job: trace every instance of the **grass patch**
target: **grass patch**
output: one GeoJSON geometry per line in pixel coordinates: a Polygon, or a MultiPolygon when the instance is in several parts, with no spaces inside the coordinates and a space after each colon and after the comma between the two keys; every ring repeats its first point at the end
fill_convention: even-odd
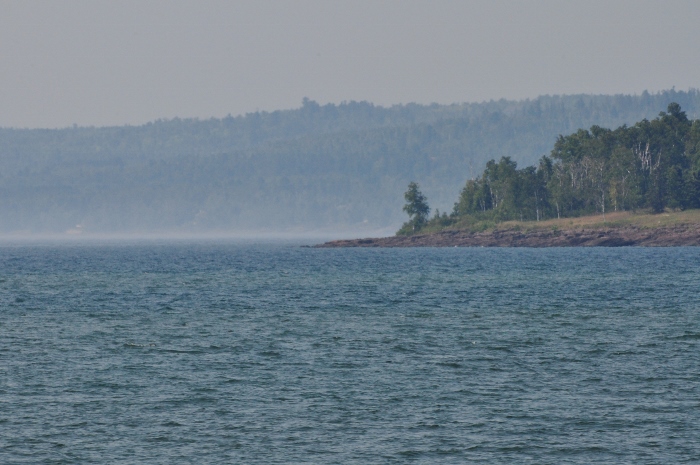
{"type": "Polygon", "coordinates": [[[656,214],[643,211],[629,212],[616,212],[606,213],[605,220],[601,214],[571,218],[551,219],[540,221],[513,221],[497,222],[493,220],[473,218],[461,218],[448,226],[432,225],[421,230],[421,234],[432,233],[440,231],[461,231],[474,233],[498,230],[513,230],[525,232],[547,229],[556,232],[575,229],[607,229],[621,227],[635,227],[644,229],[665,228],[694,224],[700,224],[700,209],[679,211],[667,211],[656,214]]]}

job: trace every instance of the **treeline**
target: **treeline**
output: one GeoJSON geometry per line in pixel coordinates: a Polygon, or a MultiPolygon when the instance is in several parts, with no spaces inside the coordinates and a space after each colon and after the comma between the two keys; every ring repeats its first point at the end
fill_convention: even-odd
{"type": "MultiPolygon", "coordinates": [[[[594,126],[587,130],[581,129],[569,136],[559,136],[550,155],[542,157],[537,165],[519,169],[515,161],[508,157],[489,161],[482,175],[467,181],[450,216],[437,214],[432,220],[433,224],[453,223],[465,218],[500,221],[515,220],[539,220],[624,210],[647,209],[654,212],[660,212],[667,208],[672,209],[700,208],[700,120],[690,120],[678,103],[670,103],[667,110],[651,120],[645,119],[629,127],[624,125],[614,130],[594,126]]],[[[413,223],[405,225],[404,232],[415,229],[416,221],[425,225],[427,217],[413,217],[413,223]]]]}
{"type": "MultiPolygon", "coordinates": [[[[700,113],[700,92],[671,90],[654,94],[602,96],[546,96],[524,101],[501,101],[447,105],[399,105],[386,108],[363,102],[321,105],[307,99],[296,109],[204,120],[172,119],[131,127],[43,129],[0,129],[0,232],[63,232],[78,225],[90,232],[177,231],[314,230],[324,228],[337,230],[395,228],[403,221],[400,194],[411,179],[419,179],[433,205],[449,210],[465,179],[481,172],[489,160],[506,155],[523,166],[534,163],[549,151],[558,136],[595,124],[612,127],[653,117],[671,101],[678,101],[691,116],[700,113]]],[[[561,204],[562,215],[572,206],[561,204]]]]}

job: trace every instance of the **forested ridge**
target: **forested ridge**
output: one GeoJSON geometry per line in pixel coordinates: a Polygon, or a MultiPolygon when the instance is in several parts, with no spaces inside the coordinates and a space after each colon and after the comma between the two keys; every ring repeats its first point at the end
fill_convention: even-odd
{"type": "MultiPolygon", "coordinates": [[[[306,98],[298,109],[205,120],[179,119],[156,121],[145,125],[101,128],[77,127],[58,129],[0,129],[0,232],[63,232],[79,225],[83,231],[95,232],[312,230],[394,228],[402,223],[401,194],[410,180],[419,180],[432,205],[449,211],[465,181],[483,170],[488,160],[505,157],[526,167],[550,152],[557,137],[594,124],[613,127],[653,117],[671,102],[678,102],[691,117],[700,113],[700,92],[671,90],[655,94],[603,96],[544,96],[533,100],[444,105],[401,105],[385,108],[362,102],[320,105],[306,98]]],[[[571,202],[559,204],[561,215],[592,207],[571,202]]],[[[630,192],[626,198],[618,198],[618,208],[627,208],[638,194],[630,192]]],[[[551,208],[541,213],[551,216],[551,208]]]]}
{"type": "Polygon", "coordinates": [[[516,162],[506,155],[498,161],[490,160],[481,175],[467,181],[450,216],[437,213],[429,222],[427,202],[415,183],[411,183],[405,197],[408,203],[404,209],[411,217],[400,232],[406,234],[414,233],[425,226],[440,227],[460,223],[464,225],[485,220],[500,221],[517,220],[522,221],[581,216],[597,213],[605,216],[605,212],[644,209],[656,213],[669,209],[678,210],[700,208],[700,120],[690,120],[678,103],[673,102],[653,120],[645,119],[631,126],[623,125],[614,130],[595,125],[588,130],[581,129],[569,135],[558,137],[549,156],[543,156],[537,165],[518,169],[516,162]]]}

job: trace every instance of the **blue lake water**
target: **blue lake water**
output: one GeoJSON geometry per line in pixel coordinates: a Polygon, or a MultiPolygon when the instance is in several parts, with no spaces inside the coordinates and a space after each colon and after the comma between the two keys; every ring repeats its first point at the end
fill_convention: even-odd
{"type": "Polygon", "coordinates": [[[0,463],[505,463],[631,463],[698,463],[700,454],[700,248],[544,249],[307,249],[294,243],[152,242],[0,244],[0,463]]]}

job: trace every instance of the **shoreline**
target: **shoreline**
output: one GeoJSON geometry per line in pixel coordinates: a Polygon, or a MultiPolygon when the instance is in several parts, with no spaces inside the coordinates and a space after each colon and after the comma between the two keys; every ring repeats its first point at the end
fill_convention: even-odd
{"type": "Polygon", "coordinates": [[[592,228],[574,228],[570,229],[540,228],[528,231],[523,231],[517,228],[502,229],[480,232],[449,230],[426,234],[418,234],[410,236],[397,236],[378,238],[368,238],[344,240],[336,240],[316,245],[315,248],[380,247],[388,248],[399,247],[528,247],[532,248],[555,247],[623,247],[627,246],[662,247],[700,246],[700,224],[686,224],[667,227],[646,228],[635,226],[627,226],[592,228]]]}

